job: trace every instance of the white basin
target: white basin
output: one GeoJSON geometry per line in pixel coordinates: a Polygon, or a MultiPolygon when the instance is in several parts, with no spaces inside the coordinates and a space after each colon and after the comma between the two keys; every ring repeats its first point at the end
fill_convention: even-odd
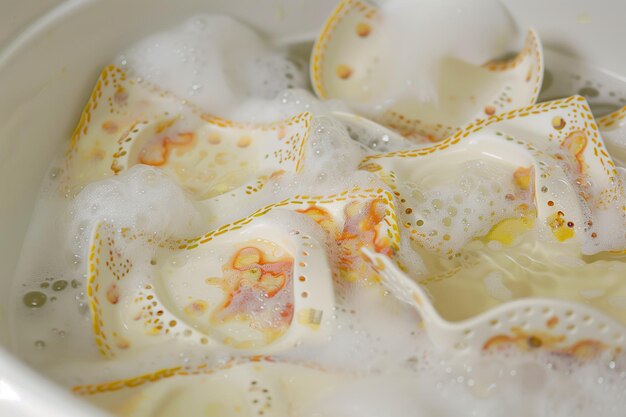
{"type": "MultiPolygon", "coordinates": [[[[0,4],[0,179],[0,314],[0,416],[34,417],[39,416],[98,416],[102,413],[72,396],[67,390],[54,384],[20,361],[19,354],[11,349],[11,332],[8,307],[13,275],[41,181],[54,154],[65,147],[83,106],[100,71],[122,49],[147,34],[176,24],[195,13],[223,13],[231,15],[251,25],[277,42],[296,43],[310,41],[336,2],[332,0],[159,0],[2,0],[0,4]]],[[[626,75],[626,55],[620,42],[626,39],[626,27],[622,24],[626,13],[626,2],[607,0],[591,2],[587,0],[506,0],[507,5],[522,27],[535,26],[547,47],[592,63],[610,72],[626,75]]]]}

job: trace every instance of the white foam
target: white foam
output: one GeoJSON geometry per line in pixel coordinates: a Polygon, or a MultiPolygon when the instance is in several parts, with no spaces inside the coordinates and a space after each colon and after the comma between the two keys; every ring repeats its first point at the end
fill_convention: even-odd
{"type": "Polygon", "coordinates": [[[230,119],[253,122],[271,122],[288,118],[296,114],[308,111],[316,115],[329,115],[336,111],[346,111],[347,107],[344,103],[338,100],[332,100],[322,101],[313,95],[309,90],[295,88],[280,91],[273,100],[268,100],[257,98],[251,98],[244,101],[227,115],[230,119]]]}
{"type": "Polygon", "coordinates": [[[77,241],[86,241],[83,232],[90,233],[101,220],[114,224],[118,228],[136,229],[159,238],[184,237],[192,235],[203,227],[203,217],[194,201],[181,189],[179,185],[162,170],[144,165],[136,165],[118,176],[87,185],[74,200],[70,209],[70,230],[74,231],[77,241]]]}
{"type": "Polygon", "coordinates": [[[223,115],[236,107],[240,100],[250,97],[269,99],[274,98],[278,92],[286,88],[307,86],[304,64],[282,52],[274,50],[254,31],[229,17],[201,15],[193,18],[182,25],[167,31],[150,36],[134,45],[117,58],[117,64],[135,76],[155,83],[179,96],[190,100],[211,113],[223,115]]]}
{"type": "Polygon", "coordinates": [[[515,211],[520,204],[524,203],[531,207],[532,203],[528,195],[522,196],[513,183],[513,170],[508,166],[476,159],[464,162],[457,166],[451,165],[443,172],[430,165],[425,169],[419,170],[415,167],[408,167],[417,172],[414,177],[402,182],[408,187],[406,195],[407,204],[423,223],[422,229],[425,236],[417,238],[427,247],[458,251],[473,238],[485,235],[493,225],[504,219],[521,216],[515,211]]]}

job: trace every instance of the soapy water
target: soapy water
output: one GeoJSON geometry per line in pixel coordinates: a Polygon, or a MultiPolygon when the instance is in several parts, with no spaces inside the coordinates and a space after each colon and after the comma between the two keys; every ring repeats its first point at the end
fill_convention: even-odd
{"type": "MultiPolygon", "coordinates": [[[[328,342],[321,347],[301,346],[274,356],[277,362],[313,364],[333,372],[347,372],[360,376],[357,380],[320,394],[309,407],[298,412],[303,417],[457,416],[621,416],[626,408],[626,362],[605,355],[583,364],[555,355],[506,352],[459,360],[449,358],[432,345],[420,327],[418,315],[382,289],[351,287],[337,299],[328,342]]],[[[91,324],[85,290],[88,239],[97,222],[105,220],[120,228],[138,229],[158,240],[204,234],[211,217],[174,180],[156,168],[138,165],[116,177],[89,184],[72,200],[58,193],[62,161],[54,162],[44,183],[25,244],[16,279],[14,329],[15,350],[30,363],[66,386],[128,378],[179,363],[221,365],[234,355],[226,349],[208,351],[170,341],[137,357],[104,362],[100,359],[91,334],[91,324]]],[[[325,195],[357,186],[383,186],[372,173],[357,170],[361,159],[372,152],[390,150],[383,131],[379,140],[350,130],[331,113],[347,109],[341,102],[320,102],[307,90],[306,65],[284,51],[275,49],[251,30],[228,18],[203,16],[192,19],[180,27],[147,38],[120,55],[116,62],[135,76],[167,89],[212,113],[235,119],[258,122],[281,120],[306,109],[314,114],[313,127],[307,144],[305,169],[299,175],[285,173],[256,194],[249,206],[239,206],[224,214],[225,222],[245,217],[257,208],[297,194],[325,195]]],[[[475,173],[459,177],[459,189],[475,196],[480,185],[482,161],[474,161],[464,168],[475,173]]],[[[491,273],[482,281],[494,298],[505,300],[512,296],[501,275],[491,273]]],[[[308,230],[315,225],[291,215],[283,220],[292,229],[308,230]]],[[[124,248],[138,258],[150,259],[149,249],[139,244],[124,248]]],[[[480,211],[482,198],[454,203],[461,209],[480,211]]],[[[446,193],[454,200],[454,186],[444,185],[424,202],[432,205],[431,199],[446,193]]],[[[418,275],[425,267],[420,259],[406,259],[405,264],[418,275]]],[[[491,184],[484,184],[486,193],[508,193],[491,184]]],[[[494,173],[487,170],[483,179],[494,173]]]]}
{"type": "Polygon", "coordinates": [[[590,63],[574,59],[559,52],[547,48],[545,52],[546,66],[541,94],[539,100],[546,101],[569,94],[575,93],[584,96],[589,103],[593,112],[599,116],[615,111],[626,104],[626,88],[623,77],[607,71],[590,63]]]}

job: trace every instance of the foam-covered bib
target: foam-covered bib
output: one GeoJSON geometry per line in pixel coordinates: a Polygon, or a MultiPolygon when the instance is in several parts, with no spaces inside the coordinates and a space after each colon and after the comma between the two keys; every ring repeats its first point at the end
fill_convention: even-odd
{"type": "Polygon", "coordinates": [[[260,179],[263,184],[268,177],[283,172],[299,172],[303,163],[306,140],[309,134],[312,116],[306,112],[285,121],[267,124],[237,123],[206,114],[190,103],[145,82],[131,78],[119,68],[110,66],[103,70],[73,136],[66,163],[66,184],[73,193],[88,183],[119,174],[137,163],[161,168],[174,177],[180,185],[199,199],[206,199],[246,185],[255,184],[260,179]]]}
{"type": "MultiPolygon", "coordinates": [[[[375,6],[369,2],[357,0],[346,0],[341,2],[327,21],[315,44],[311,61],[311,76],[314,89],[320,98],[339,98],[351,104],[356,110],[417,141],[436,141],[448,137],[467,123],[535,103],[540,90],[543,74],[543,60],[541,44],[535,31],[529,30],[523,49],[514,58],[504,61],[495,61],[496,56],[485,57],[485,51],[471,53],[473,48],[459,46],[472,40],[465,39],[459,44],[448,45],[445,30],[438,36],[439,24],[456,24],[457,9],[465,7],[479,7],[485,14],[483,31],[507,22],[499,7],[490,7],[477,2],[470,6],[450,1],[438,7],[422,2],[425,9],[417,21],[396,22],[387,15],[383,6],[375,6]],[[404,84],[398,85],[404,75],[399,72],[406,68],[406,60],[414,56],[411,62],[415,67],[404,84]],[[409,33],[413,30],[422,30],[416,39],[397,39],[405,31],[409,33]],[[486,62],[474,63],[483,56],[486,62]],[[393,97],[387,97],[389,91],[395,92],[393,97]],[[437,17],[431,17],[427,13],[435,13],[437,17]]],[[[498,53],[494,45],[491,53],[498,53]]]]}
{"type": "Polygon", "coordinates": [[[462,131],[431,147],[370,156],[363,161],[361,168],[373,172],[390,185],[401,197],[401,224],[422,244],[438,252],[451,255],[472,238],[486,233],[499,222],[511,218],[526,218],[525,223],[530,227],[528,217],[537,217],[538,227],[555,241],[563,242],[572,239],[580,243],[583,253],[590,254],[608,250],[622,250],[626,245],[626,237],[616,225],[625,226],[625,212],[620,202],[624,195],[623,184],[613,161],[606,150],[598,128],[584,99],[578,95],[567,99],[544,103],[495,116],[468,126],[462,131]],[[500,169],[475,181],[478,193],[469,188],[468,196],[481,197],[482,192],[488,210],[471,223],[471,214],[462,210],[464,196],[430,193],[428,189],[446,185],[455,179],[448,176],[469,161],[482,161],[500,169]],[[480,187],[494,188],[481,192],[480,187]],[[442,170],[442,160],[447,168],[442,170]]]}
{"type": "Polygon", "coordinates": [[[302,340],[323,338],[326,328],[321,321],[328,318],[334,306],[331,273],[323,246],[309,235],[291,233],[275,221],[261,217],[246,219],[214,231],[193,244],[180,245],[175,242],[156,244],[145,236],[133,235],[128,231],[118,231],[110,224],[102,223],[95,229],[91,244],[88,285],[87,290],[96,342],[102,354],[109,357],[126,352],[135,352],[174,338],[201,346],[229,346],[244,352],[270,351],[288,347],[302,340]],[[153,256],[142,264],[128,255],[125,245],[133,244],[152,245],[153,256]]]}
{"type": "Polygon", "coordinates": [[[371,265],[380,273],[384,285],[398,298],[419,311],[430,338],[440,347],[458,355],[465,355],[513,348],[522,351],[545,351],[582,360],[592,359],[605,352],[620,353],[626,346],[626,328],[623,322],[618,321],[586,305],[565,300],[541,298],[522,299],[505,303],[473,317],[460,321],[449,321],[442,317],[434,306],[428,292],[402,271],[384,255],[377,254],[365,248],[364,252],[371,265]]]}

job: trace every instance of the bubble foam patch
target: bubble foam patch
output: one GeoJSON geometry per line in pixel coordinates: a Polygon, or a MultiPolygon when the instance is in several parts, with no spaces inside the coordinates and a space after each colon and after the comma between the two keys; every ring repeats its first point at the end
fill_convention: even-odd
{"type": "MultiPolygon", "coordinates": [[[[441,217],[454,206],[442,199],[427,212],[420,203],[426,200],[423,189],[446,179],[445,172],[424,181],[425,186],[419,186],[420,174],[432,172],[443,156],[451,168],[469,159],[491,160],[491,166],[503,161],[510,166],[509,174],[497,176],[497,181],[503,185],[497,192],[499,204],[521,202],[516,208],[524,216],[535,210],[539,221],[537,226],[548,239],[561,242],[573,239],[580,243],[582,253],[591,254],[608,250],[622,250],[626,245],[626,237],[622,229],[614,225],[625,225],[625,212],[622,203],[624,190],[614,162],[609,155],[588,106],[582,97],[574,96],[567,99],[544,103],[495,116],[468,126],[462,131],[434,146],[371,156],[365,158],[360,168],[373,172],[393,188],[400,200],[404,216],[401,223],[422,245],[450,255],[476,234],[478,230],[465,228],[465,234],[447,235],[448,239],[426,233],[431,229],[440,229],[438,224],[428,228],[428,213],[434,210],[442,212],[441,217]]],[[[477,182],[482,187],[488,186],[482,180],[477,182]]],[[[493,200],[483,199],[490,204],[493,200]]]]}

